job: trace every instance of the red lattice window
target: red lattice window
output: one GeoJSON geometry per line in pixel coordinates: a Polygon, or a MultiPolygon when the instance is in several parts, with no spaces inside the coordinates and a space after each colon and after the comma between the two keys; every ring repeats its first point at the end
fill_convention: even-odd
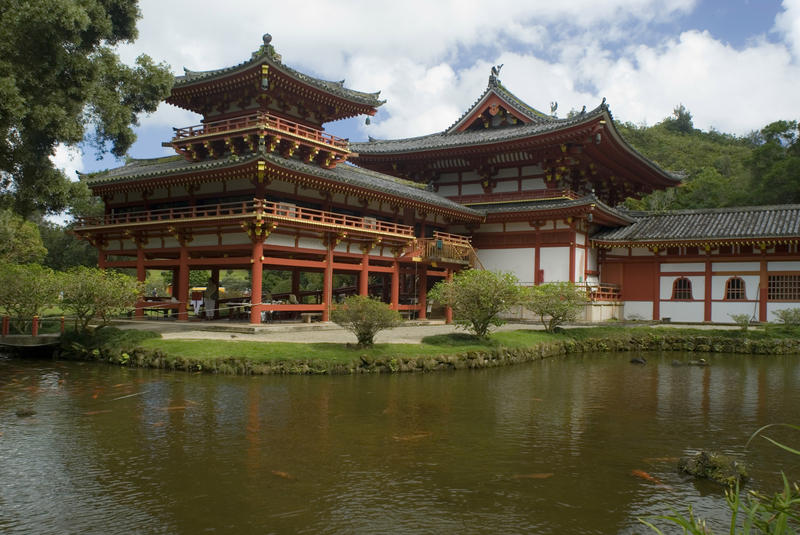
{"type": "Polygon", "coordinates": [[[772,275],[768,277],[768,300],[787,301],[800,301],[800,275],[772,275]]]}
{"type": "Polygon", "coordinates": [[[691,282],[688,278],[682,277],[675,280],[673,284],[672,295],[672,300],[692,300],[692,289],[691,282]]]}
{"type": "Polygon", "coordinates": [[[725,297],[726,300],[742,300],[746,299],[745,284],[744,280],[738,277],[734,277],[727,280],[726,284],[725,297]]]}

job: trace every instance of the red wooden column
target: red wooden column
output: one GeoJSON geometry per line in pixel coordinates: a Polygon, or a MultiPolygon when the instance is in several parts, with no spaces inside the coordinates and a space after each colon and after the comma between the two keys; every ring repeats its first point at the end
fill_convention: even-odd
{"type": "Polygon", "coordinates": [[[361,251],[363,251],[361,266],[361,270],[359,273],[359,296],[369,296],[369,249],[365,248],[361,251]]]}
{"type": "Polygon", "coordinates": [[[660,262],[657,261],[652,264],[653,279],[653,306],[652,319],[656,321],[660,320],[660,303],[661,299],[660,294],[660,262]]]}
{"type": "Polygon", "coordinates": [[[329,321],[330,309],[332,302],[333,267],[333,249],[336,245],[333,243],[329,243],[327,247],[323,280],[323,302],[322,321],[325,322],[329,321]]]}
{"type": "MultiPolygon", "coordinates": [[[[143,285],[146,279],[145,260],[144,251],[141,244],[137,248],[137,259],[136,263],[137,277],[137,281],[143,285]]],[[[140,318],[144,318],[144,308],[138,305],[135,309],[135,317],[140,318]]]]}
{"type": "Polygon", "coordinates": [[[419,273],[418,290],[418,302],[419,306],[418,317],[420,319],[426,319],[427,315],[427,267],[423,264],[419,273]]]}
{"type": "Polygon", "coordinates": [[[263,240],[257,239],[253,242],[251,261],[251,297],[250,324],[261,324],[262,282],[263,268],[263,240]]]}
{"type": "Polygon", "coordinates": [[[101,269],[105,269],[107,264],[107,254],[105,251],[98,249],[98,268],[101,269]]]}
{"type": "Polygon", "coordinates": [[[540,226],[537,221],[535,225],[536,230],[535,235],[535,240],[534,245],[535,249],[534,266],[534,284],[537,285],[541,284],[543,281],[541,276],[540,278],[540,264],[541,248],[540,244],[541,240],[540,230],[540,226]]]}
{"type": "Polygon", "coordinates": [[[300,272],[297,268],[292,270],[291,285],[291,293],[298,297],[300,289],[300,272]]]}
{"type": "MultiPolygon", "coordinates": [[[[453,321],[453,312],[451,307],[447,306],[445,309],[445,320],[446,324],[451,324],[453,321]]],[[[450,269],[446,269],[446,276],[445,280],[449,282],[453,280],[453,271],[450,269]]]]}
{"type": "Polygon", "coordinates": [[[399,261],[395,258],[392,265],[391,282],[391,288],[390,305],[393,310],[398,310],[399,300],[399,282],[400,278],[399,261]]]}
{"type": "Polygon", "coordinates": [[[177,292],[177,300],[179,301],[178,316],[178,320],[188,320],[188,315],[186,306],[188,302],[189,278],[188,253],[188,249],[185,244],[181,244],[180,250],[178,274],[177,280],[174,280],[173,295],[177,292]]]}
{"type": "Polygon", "coordinates": [[[576,251],[576,238],[575,223],[569,217],[568,222],[570,226],[570,234],[569,257],[569,282],[575,283],[576,251]]]}
{"type": "Polygon", "coordinates": [[[758,300],[759,298],[759,322],[767,322],[767,310],[768,288],[768,279],[767,262],[765,258],[760,261],[760,270],[759,293],[758,300]]]}
{"type": "Polygon", "coordinates": [[[711,322],[712,316],[712,267],[711,260],[705,260],[705,281],[704,304],[704,322],[711,322]]]}

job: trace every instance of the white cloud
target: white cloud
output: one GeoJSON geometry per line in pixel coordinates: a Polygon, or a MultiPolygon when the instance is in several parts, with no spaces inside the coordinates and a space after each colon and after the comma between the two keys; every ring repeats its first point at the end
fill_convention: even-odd
{"type": "Polygon", "coordinates": [[[60,144],[56,146],[54,154],[50,158],[56,168],[62,170],[69,179],[76,182],[78,178],[77,172],[83,172],[82,153],[78,147],[72,147],[60,144]]]}
{"type": "MultiPolygon", "coordinates": [[[[775,33],[782,41],[769,43],[763,36],[752,35],[743,48],[729,47],[721,37],[694,30],[664,38],[655,33],[660,26],[690,15],[697,0],[573,0],[568,2],[501,0],[463,0],[384,2],[369,0],[310,1],[302,5],[284,2],[229,2],[223,7],[209,0],[141,0],[140,40],[119,50],[126,62],[143,52],[171,64],[176,75],[185,66],[197,71],[240,64],[261,44],[261,34],[271,32],[274,45],[288,65],[317,76],[336,80],[345,78],[347,87],[370,92],[380,90],[387,101],[367,130],[361,127],[362,133],[384,138],[415,136],[441,131],[460,117],[485,88],[491,64],[505,63],[500,79],[516,95],[541,111],[549,111],[549,102],[558,100],[560,116],[584,105],[592,109],[605,95],[617,119],[652,124],[670,115],[674,106],[682,102],[693,114],[696,126],[743,134],[777,119],[800,117],[800,102],[795,96],[800,80],[800,0],[784,0],[782,12],[775,19],[775,33]]],[[[143,128],[196,124],[197,116],[164,104],[153,117],[142,119],[143,128]]],[[[153,156],[159,154],[161,140],[143,139],[139,142],[151,144],[153,156]]]]}

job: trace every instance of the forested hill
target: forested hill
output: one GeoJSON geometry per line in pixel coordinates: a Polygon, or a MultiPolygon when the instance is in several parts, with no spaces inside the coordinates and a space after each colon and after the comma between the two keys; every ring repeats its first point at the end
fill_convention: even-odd
{"type": "Polygon", "coordinates": [[[634,209],[661,210],[800,203],[800,134],[797,121],[778,121],[765,126],[762,130],[743,137],[713,131],[705,132],[694,128],[690,112],[681,105],[675,109],[673,116],[651,127],[641,127],[628,123],[616,123],[619,132],[636,150],[666,170],[683,176],[683,183],[678,187],[648,195],[640,201],[629,199],[625,206],[634,209]]]}

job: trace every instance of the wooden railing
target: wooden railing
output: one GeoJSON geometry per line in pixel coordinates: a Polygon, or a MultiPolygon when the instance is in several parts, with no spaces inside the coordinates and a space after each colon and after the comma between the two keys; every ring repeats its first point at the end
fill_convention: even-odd
{"type": "Polygon", "coordinates": [[[348,150],[349,143],[347,139],[343,139],[326,133],[318,129],[313,128],[266,113],[259,113],[249,115],[180,128],[174,128],[174,135],[173,142],[189,138],[252,128],[267,128],[303,137],[319,143],[333,146],[343,150],[348,150]]]}
{"type": "Polygon", "coordinates": [[[428,238],[418,239],[411,254],[427,261],[448,262],[452,262],[472,266],[477,265],[477,256],[468,237],[440,232],[435,232],[433,238],[428,238]]]}
{"type": "Polygon", "coordinates": [[[256,210],[260,210],[263,215],[279,218],[286,218],[318,224],[328,225],[358,230],[366,230],[384,233],[398,234],[414,239],[414,229],[410,226],[386,222],[367,217],[358,217],[302,207],[290,203],[256,200],[256,210]]]}
{"type": "Polygon", "coordinates": [[[606,283],[601,283],[598,285],[580,285],[586,289],[587,294],[591,301],[621,301],[621,289],[618,285],[606,283]]]}
{"type": "Polygon", "coordinates": [[[125,212],[96,217],[76,217],[78,227],[87,226],[125,224],[177,220],[190,218],[211,217],[216,217],[245,214],[256,209],[256,201],[243,201],[232,203],[221,203],[213,205],[206,205],[125,212]]]}
{"type": "Polygon", "coordinates": [[[251,201],[152,210],[144,211],[135,211],[108,215],[100,217],[77,217],[77,227],[130,224],[212,217],[243,215],[261,216],[267,219],[274,218],[284,220],[290,220],[330,226],[345,229],[390,233],[413,239],[415,230],[410,226],[386,222],[368,217],[358,217],[302,207],[290,203],[269,201],[255,199],[251,201]]]}
{"type": "Polygon", "coordinates": [[[478,194],[455,196],[447,196],[447,198],[461,204],[478,204],[503,203],[519,201],[534,200],[557,199],[565,198],[574,200],[580,197],[579,194],[567,188],[568,189],[546,189],[525,191],[483,194],[478,194]]]}

